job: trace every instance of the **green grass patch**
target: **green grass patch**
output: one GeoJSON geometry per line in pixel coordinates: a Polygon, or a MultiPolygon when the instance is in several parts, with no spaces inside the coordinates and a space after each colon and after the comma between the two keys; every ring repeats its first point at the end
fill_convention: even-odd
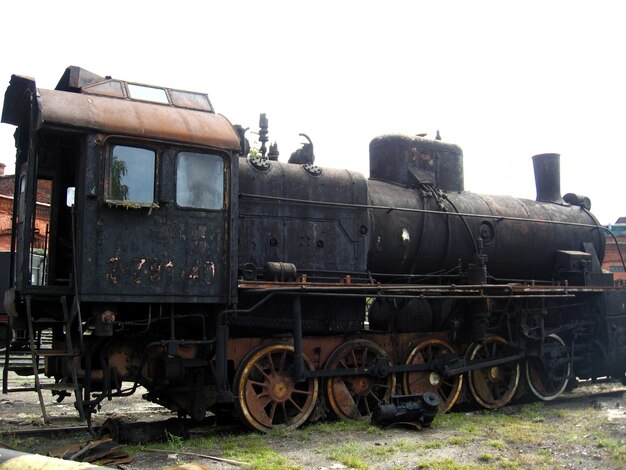
{"type": "Polygon", "coordinates": [[[495,449],[500,450],[505,450],[507,446],[506,446],[505,442],[499,439],[495,439],[487,441],[487,444],[495,449]]]}
{"type": "Polygon", "coordinates": [[[302,433],[311,433],[334,434],[338,432],[364,432],[377,435],[383,434],[384,431],[373,425],[368,420],[363,420],[359,421],[355,420],[348,421],[338,420],[336,421],[328,421],[318,422],[299,429],[298,431],[302,433]]]}
{"type": "Polygon", "coordinates": [[[345,443],[328,449],[328,457],[341,463],[353,469],[360,470],[369,470],[370,466],[361,458],[364,452],[363,446],[353,443],[345,443]]]}
{"type": "Polygon", "coordinates": [[[266,443],[266,436],[258,434],[247,434],[243,435],[222,436],[219,440],[219,445],[225,458],[241,461],[250,464],[250,468],[257,469],[277,470],[284,469],[296,469],[300,468],[289,460],[273,450],[266,443]]]}
{"type": "Polygon", "coordinates": [[[35,437],[19,437],[14,434],[10,434],[4,436],[0,438],[1,441],[12,448],[19,451],[27,451],[34,446],[37,441],[35,437]]]}
{"type": "Polygon", "coordinates": [[[450,438],[447,440],[447,444],[453,446],[463,446],[469,444],[472,440],[470,436],[468,435],[462,435],[464,436],[458,435],[460,436],[454,436],[450,438]]]}
{"type": "Polygon", "coordinates": [[[439,449],[444,447],[445,443],[441,441],[426,441],[422,442],[421,447],[424,449],[439,449]]]}
{"type": "Polygon", "coordinates": [[[451,459],[434,459],[423,461],[418,463],[416,468],[420,469],[439,470],[474,470],[485,467],[481,465],[459,464],[451,459]]]}

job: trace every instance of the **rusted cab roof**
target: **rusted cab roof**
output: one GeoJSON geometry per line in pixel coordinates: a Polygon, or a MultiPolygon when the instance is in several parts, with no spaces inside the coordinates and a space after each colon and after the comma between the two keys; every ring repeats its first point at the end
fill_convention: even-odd
{"type": "Polygon", "coordinates": [[[240,146],[237,134],[229,120],[223,116],[212,112],[134,100],[57,90],[36,89],[34,80],[14,75],[5,95],[5,101],[2,118],[3,122],[18,125],[27,105],[23,97],[26,89],[36,91],[40,126],[58,125],[107,133],[193,144],[228,150],[237,150],[240,146]]]}

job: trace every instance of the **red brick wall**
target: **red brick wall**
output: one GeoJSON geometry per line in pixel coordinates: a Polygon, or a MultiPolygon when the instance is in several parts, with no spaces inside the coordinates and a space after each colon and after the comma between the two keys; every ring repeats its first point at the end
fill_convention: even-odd
{"type": "MultiPolygon", "coordinates": [[[[5,176],[0,176],[0,251],[10,251],[11,247],[11,231],[13,207],[13,196],[15,180],[15,175],[9,175],[5,176]]],[[[46,229],[49,223],[50,211],[49,206],[51,199],[51,182],[41,180],[38,185],[37,198],[38,203],[35,224],[35,248],[43,248],[45,239],[46,229]]]]}

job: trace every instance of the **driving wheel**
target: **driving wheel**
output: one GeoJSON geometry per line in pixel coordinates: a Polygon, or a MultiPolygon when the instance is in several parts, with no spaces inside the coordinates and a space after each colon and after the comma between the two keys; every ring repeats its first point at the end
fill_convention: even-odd
{"type": "Polygon", "coordinates": [[[528,358],[525,364],[525,374],[529,388],[533,395],[539,399],[545,401],[549,401],[558,397],[567,387],[571,370],[570,353],[563,340],[557,334],[551,334],[546,336],[542,349],[543,354],[539,357],[532,357],[528,358]]]}
{"type": "MultiPolygon", "coordinates": [[[[318,393],[318,381],[314,378],[307,379],[302,382],[295,382],[292,376],[295,366],[295,355],[293,346],[281,342],[257,347],[248,354],[239,367],[235,380],[235,388],[237,395],[235,403],[239,415],[245,424],[254,429],[265,432],[279,427],[286,428],[297,428],[305,422],[314,410],[318,393]]],[[[308,359],[304,357],[305,368],[312,371],[313,367],[308,359]]]]}
{"type": "MultiPolygon", "coordinates": [[[[451,409],[456,402],[460,394],[462,386],[462,374],[447,378],[442,374],[435,370],[426,370],[424,371],[408,372],[403,375],[403,392],[408,395],[421,394],[428,392],[432,392],[438,395],[440,399],[439,408],[439,412],[445,412],[451,409]]],[[[418,344],[409,355],[406,363],[407,365],[426,364],[454,353],[453,349],[447,342],[437,339],[428,339],[418,344]]]]}
{"type": "MultiPolygon", "coordinates": [[[[468,380],[470,392],[473,399],[484,408],[491,409],[499,408],[509,403],[515,394],[520,379],[520,366],[518,360],[501,364],[488,366],[468,372],[468,380]]],[[[486,339],[483,343],[470,346],[467,357],[471,360],[493,360],[507,355],[510,349],[506,340],[498,336],[493,336],[486,339]]]]}
{"type": "Polygon", "coordinates": [[[326,378],[326,397],[330,410],[338,417],[344,420],[357,420],[368,419],[376,406],[383,401],[389,398],[395,386],[395,380],[394,375],[384,369],[390,366],[390,362],[384,350],[373,341],[357,339],[349,341],[341,345],[332,353],[327,362],[326,369],[336,370],[367,369],[372,372],[358,375],[346,375],[326,378]]]}

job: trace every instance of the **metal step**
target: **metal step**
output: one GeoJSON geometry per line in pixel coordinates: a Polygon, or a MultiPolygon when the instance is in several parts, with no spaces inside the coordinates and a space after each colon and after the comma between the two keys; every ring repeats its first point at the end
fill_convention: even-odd
{"type": "Polygon", "coordinates": [[[70,383],[52,383],[50,384],[40,384],[41,389],[46,390],[74,390],[74,385],[70,383]]]}

